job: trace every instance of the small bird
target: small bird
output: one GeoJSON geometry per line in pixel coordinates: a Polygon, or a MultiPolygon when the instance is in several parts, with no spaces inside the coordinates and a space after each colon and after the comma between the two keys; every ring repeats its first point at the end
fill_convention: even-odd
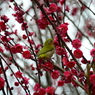
{"type": "Polygon", "coordinates": [[[51,58],[54,53],[54,48],[53,39],[47,39],[44,44],[43,48],[37,53],[37,55],[39,59],[47,60],[51,58]]]}

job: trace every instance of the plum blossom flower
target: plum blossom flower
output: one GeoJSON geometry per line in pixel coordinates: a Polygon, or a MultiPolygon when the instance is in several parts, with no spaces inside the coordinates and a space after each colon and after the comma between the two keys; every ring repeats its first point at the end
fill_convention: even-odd
{"type": "Polygon", "coordinates": [[[15,73],[15,76],[18,78],[22,78],[23,76],[22,77],[22,72],[18,71],[15,73]]]}
{"type": "Polygon", "coordinates": [[[77,49],[81,47],[81,41],[78,39],[76,39],[72,41],[72,46],[77,49]]]}
{"type": "Polygon", "coordinates": [[[45,29],[49,23],[48,22],[46,18],[44,17],[42,18],[37,20],[38,27],[41,29],[45,29]]]}
{"type": "Polygon", "coordinates": [[[1,76],[0,78],[0,90],[4,87],[5,83],[5,81],[1,76]]]}
{"type": "Polygon", "coordinates": [[[76,62],[74,61],[68,61],[70,62],[66,62],[65,65],[70,68],[73,68],[75,66],[76,62]]]}
{"type": "Polygon", "coordinates": [[[56,70],[51,73],[51,77],[54,79],[56,79],[60,76],[60,72],[57,70],[56,70]]]}
{"type": "Polygon", "coordinates": [[[65,82],[63,80],[59,80],[58,82],[58,86],[63,86],[65,82]]]}
{"type": "Polygon", "coordinates": [[[31,55],[30,51],[27,50],[22,53],[22,54],[25,59],[30,59],[31,55]]]}
{"type": "Polygon", "coordinates": [[[61,5],[63,5],[65,1],[66,0],[61,0],[59,1],[61,5]]]}
{"type": "Polygon", "coordinates": [[[2,15],[1,17],[1,21],[2,19],[5,23],[8,22],[9,18],[5,15],[2,15]]]}
{"type": "Polygon", "coordinates": [[[46,90],[47,93],[52,94],[54,93],[55,89],[54,87],[47,87],[46,90]]]}
{"type": "Polygon", "coordinates": [[[0,21],[0,32],[3,31],[5,31],[7,28],[4,22],[2,21],[0,21]]]}
{"type": "Polygon", "coordinates": [[[57,46],[56,49],[56,53],[59,55],[67,55],[67,54],[66,50],[62,47],[57,46]]]}
{"type": "Polygon", "coordinates": [[[38,83],[37,82],[34,86],[34,91],[38,91],[40,87],[40,84],[38,83]]]}
{"type": "Polygon", "coordinates": [[[68,28],[68,23],[64,23],[60,25],[57,27],[57,29],[59,33],[62,37],[66,37],[67,32],[68,28]]]}
{"type": "Polygon", "coordinates": [[[71,12],[72,16],[75,16],[77,14],[78,10],[78,8],[76,7],[72,9],[72,14],[71,12]]]}
{"type": "Polygon", "coordinates": [[[43,69],[47,70],[46,71],[52,70],[54,68],[53,64],[49,62],[45,62],[43,65],[43,67],[47,67],[43,69]]]}
{"type": "Polygon", "coordinates": [[[93,58],[95,55],[95,48],[90,51],[90,54],[93,58]]]}
{"type": "Polygon", "coordinates": [[[39,88],[38,93],[40,95],[45,95],[46,94],[46,90],[43,88],[39,88]]]}
{"type": "Polygon", "coordinates": [[[49,8],[48,11],[50,13],[56,12],[57,10],[57,5],[55,3],[51,3],[49,8]]]}
{"type": "Polygon", "coordinates": [[[31,78],[23,77],[23,82],[26,86],[29,82],[29,79],[31,78]]]}
{"type": "Polygon", "coordinates": [[[79,49],[76,49],[74,52],[74,56],[77,58],[81,58],[83,56],[83,52],[79,49]]]}
{"type": "Polygon", "coordinates": [[[90,81],[95,87],[95,74],[92,74],[90,77],[90,81]]]}

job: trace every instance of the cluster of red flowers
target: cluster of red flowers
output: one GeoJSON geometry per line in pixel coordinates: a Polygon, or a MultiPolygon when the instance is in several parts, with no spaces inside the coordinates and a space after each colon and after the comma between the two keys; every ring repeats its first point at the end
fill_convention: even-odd
{"type": "MultiPolygon", "coordinates": [[[[18,78],[22,79],[21,84],[25,85],[26,87],[29,83],[29,79],[31,78],[23,77],[22,72],[18,71],[15,73],[15,77],[18,78]]],[[[19,82],[15,82],[14,84],[15,86],[19,86],[19,82]]]]}
{"type": "MultiPolygon", "coordinates": [[[[52,21],[56,21],[55,20],[51,15],[51,13],[53,13],[57,11],[58,9],[57,5],[55,3],[51,3],[49,7],[44,7],[44,9],[46,12],[50,20],[51,19],[52,21]]],[[[47,26],[48,25],[50,24],[43,14],[41,12],[41,18],[37,20],[38,25],[40,29],[45,29],[47,26]]]]}
{"type": "Polygon", "coordinates": [[[45,95],[46,93],[50,94],[54,94],[55,88],[53,87],[48,87],[45,89],[46,88],[42,88],[41,89],[40,84],[36,83],[34,86],[34,91],[37,91],[32,94],[35,95],[45,95]]]}
{"type": "Polygon", "coordinates": [[[0,16],[0,17],[2,21],[0,21],[0,32],[3,31],[5,31],[7,28],[6,23],[8,22],[9,18],[7,16],[4,15],[0,16]]]}
{"type": "Polygon", "coordinates": [[[22,30],[26,30],[24,29],[28,28],[27,24],[24,20],[24,17],[23,17],[25,13],[24,12],[21,8],[18,7],[20,6],[14,5],[14,9],[16,13],[14,14],[12,14],[15,18],[16,21],[21,24],[21,25],[22,30]]]}
{"type": "Polygon", "coordinates": [[[69,23],[66,23],[59,25],[57,28],[58,31],[61,36],[62,37],[66,37],[67,36],[68,24],[69,23]]]}

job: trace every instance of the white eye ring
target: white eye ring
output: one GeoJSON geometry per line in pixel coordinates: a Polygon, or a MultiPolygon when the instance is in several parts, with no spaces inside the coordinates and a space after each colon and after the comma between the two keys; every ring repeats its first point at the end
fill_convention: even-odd
{"type": "Polygon", "coordinates": [[[47,42],[52,43],[52,41],[50,40],[47,42]]]}

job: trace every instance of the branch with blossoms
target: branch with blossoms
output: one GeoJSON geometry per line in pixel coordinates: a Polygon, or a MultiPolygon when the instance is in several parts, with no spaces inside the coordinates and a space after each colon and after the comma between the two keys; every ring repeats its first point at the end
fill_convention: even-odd
{"type": "Polygon", "coordinates": [[[1,9],[0,22],[0,95],[64,95],[70,95],[74,94],[75,95],[80,95],[82,92],[82,95],[94,95],[95,89],[95,41],[94,43],[95,35],[95,14],[93,10],[94,4],[94,0],[84,2],[80,0],[76,1],[77,0],[27,0],[28,4],[27,9],[23,6],[26,5],[23,1],[24,0],[19,1],[19,2],[15,0],[4,0],[3,2],[2,0],[0,11],[1,9]],[[55,48],[55,52],[51,59],[47,60],[42,60],[38,59],[36,55],[43,46],[43,43],[48,39],[53,39],[53,41],[55,48]]]}

